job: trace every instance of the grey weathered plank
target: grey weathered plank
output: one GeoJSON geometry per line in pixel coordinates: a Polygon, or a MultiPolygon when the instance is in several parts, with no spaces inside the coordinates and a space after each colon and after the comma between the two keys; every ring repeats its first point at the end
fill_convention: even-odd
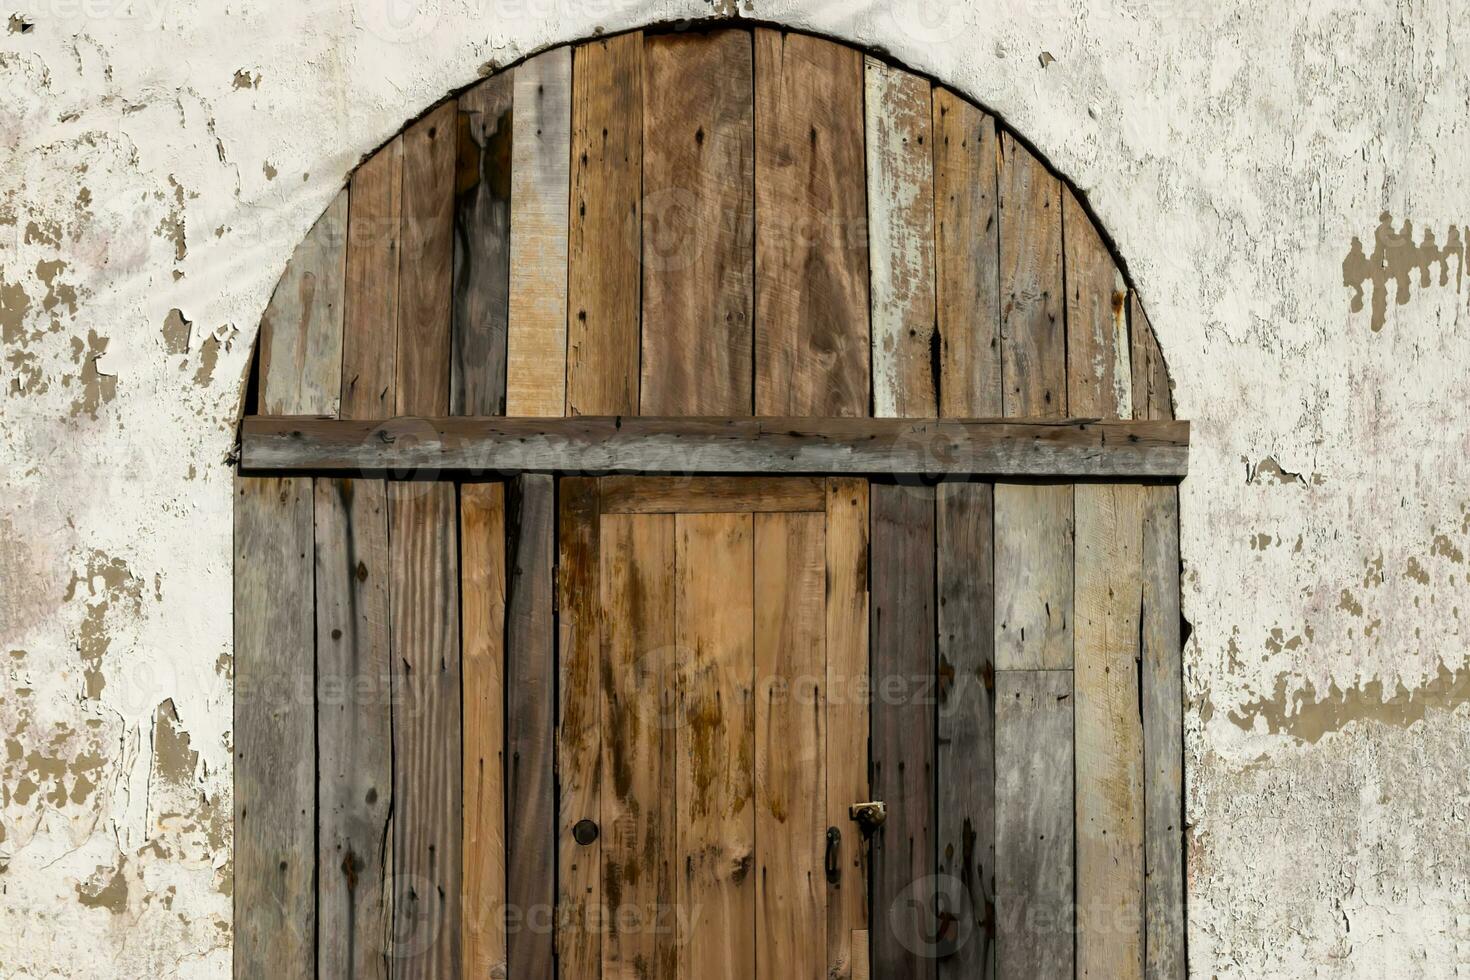
{"type": "Polygon", "coordinates": [[[936,527],[939,665],[936,769],[937,847],[938,874],[947,875],[952,922],[946,922],[941,937],[951,954],[939,959],[938,977],[971,980],[995,977],[993,905],[994,897],[994,604],[992,538],[993,487],[987,483],[941,483],[936,489],[936,527]]]}
{"type": "Polygon", "coordinates": [[[1064,670],[1000,671],[996,674],[996,861],[997,976],[1008,978],[1071,978],[1074,963],[1073,896],[1073,672],[1064,670]]]}
{"type": "Polygon", "coordinates": [[[550,475],[534,474],[520,477],[509,486],[507,530],[509,581],[508,585],[506,659],[507,843],[507,908],[515,915],[507,920],[507,977],[552,977],[554,936],[550,917],[556,894],[555,864],[556,828],[554,753],[554,616],[552,604],[554,489],[550,475]]]}
{"type": "Polygon", "coordinates": [[[1132,418],[1132,381],[1126,307],[1127,291],[1113,257],[1071,188],[1062,189],[1068,405],[1071,414],[1132,418]]]}
{"type": "Polygon", "coordinates": [[[1064,484],[999,484],[995,488],[995,537],[996,631],[995,654],[997,669],[1067,669],[1073,665],[1073,486],[1064,484]]]}
{"type": "Polygon", "coordinates": [[[936,678],[934,623],[935,501],[933,488],[875,482],[870,489],[871,536],[870,583],[873,702],[871,708],[872,792],[889,807],[887,820],[871,840],[872,891],[871,954],[874,974],[879,977],[930,978],[935,977],[935,895],[924,884],[934,882],[934,689],[936,678]]]}
{"type": "Polygon", "coordinates": [[[591,417],[564,419],[397,419],[383,422],[247,417],[243,427],[242,465],[248,469],[380,470],[389,467],[485,471],[559,470],[686,473],[991,474],[1002,476],[1168,477],[1184,475],[1187,463],[1188,422],[883,420],[877,419],[702,419],[591,417]]]}
{"type": "Polygon", "coordinates": [[[1009,133],[1002,133],[999,172],[1001,341],[1004,415],[1015,417],[1059,417],[1068,414],[1060,182],[1009,133]]]}
{"type": "Polygon", "coordinates": [[[396,415],[440,415],[448,412],[451,347],[450,323],[453,261],[454,191],[457,110],[454,101],[445,101],[407,128],[403,136],[402,226],[396,366],[396,415]]]}
{"type": "Polygon", "coordinates": [[[403,137],[398,135],[357,168],[351,177],[344,312],[343,362],[341,379],[340,418],[381,419],[395,415],[397,333],[398,329],[403,167],[403,137]]]}
{"type": "Polygon", "coordinates": [[[322,478],[315,481],[315,573],[317,657],[318,883],[318,972],[323,977],[387,978],[391,911],[388,864],[393,796],[388,509],[383,481],[322,478]]]}
{"type": "Polygon", "coordinates": [[[460,95],[458,108],[453,269],[451,371],[449,412],[454,415],[504,415],[505,409],[506,353],[509,300],[511,212],[511,178],[514,69],[491,77],[460,95]]]}
{"type": "Polygon", "coordinates": [[[235,485],[234,574],[235,711],[234,824],[234,976],[240,980],[266,976],[295,980],[315,976],[315,760],[308,750],[314,739],[312,567],[313,509],[310,478],[239,478],[235,485]]]}
{"type": "Polygon", "coordinates": [[[1131,358],[1133,410],[1132,417],[1139,419],[1170,419],[1174,417],[1170,386],[1165,363],[1154,330],[1135,290],[1129,293],[1129,327],[1131,358]]]}

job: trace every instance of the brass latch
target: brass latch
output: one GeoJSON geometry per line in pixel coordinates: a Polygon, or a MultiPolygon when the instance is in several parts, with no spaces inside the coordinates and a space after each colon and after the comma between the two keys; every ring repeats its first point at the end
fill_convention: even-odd
{"type": "Polygon", "coordinates": [[[886,819],[886,804],[880,800],[849,805],[849,817],[857,823],[864,836],[871,836],[876,829],[883,825],[886,819]]]}

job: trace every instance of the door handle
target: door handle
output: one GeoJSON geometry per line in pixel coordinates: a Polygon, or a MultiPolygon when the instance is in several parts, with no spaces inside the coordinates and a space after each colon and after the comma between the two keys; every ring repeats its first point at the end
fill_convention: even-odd
{"type": "Polygon", "coordinates": [[[825,872],[828,883],[834,885],[839,883],[841,875],[840,853],[841,833],[837,827],[833,826],[828,828],[826,836],[825,872]]]}
{"type": "Polygon", "coordinates": [[[865,837],[870,837],[876,829],[882,826],[886,819],[886,804],[881,801],[873,801],[864,803],[852,804],[849,808],[849,817],[856,822],[865,837]]]}

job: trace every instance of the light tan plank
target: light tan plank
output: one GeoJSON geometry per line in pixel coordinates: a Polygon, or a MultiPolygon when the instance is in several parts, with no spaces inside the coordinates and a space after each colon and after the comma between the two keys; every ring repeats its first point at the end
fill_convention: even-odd
{"type": "Polygon", "coordinates": [[[1002,133],[999,169],[1001,339],[1004,414],[1009,417],[1059,417],[1068,414],[1062,256],[1062,214],[1060,181],[1008,133],[1002,133]]]}
{"type": "Polygon", "coordinates": [[[1070,188],[1062,189],[1066,299],[1068,412],[1081,417],[1132,417],[1132,384],[1126,308],[1127,290],[1110,252],[1070,188]]]}
{"type": "Polygon", "coordinates": [[[601,481],[604,513],[710,513],[823,511],[827,503],[825,486],[820,478],[682,477],[648,477],[623,476],[605,478],[601,481]]]}
{"type": "Polygon", "coordinates": [[[351,178],[344,311],[343,361],[340,417],[346,419],[387,419],[396,413],[396,359],[399,306],[399,277],[403,166],[403,137],[393,139],[360,165],[351,178]]]}
{"type": "Polygon", "coordinates": [[[995,484],[995,653],[997,670],[1071,668],[1073,661],[1073,487],[1065,484],[995,484]]]}
{"type": "Polygon", "coordinates": [[[457,103],[449,99],[407,128],[403,136],[402,255],[399,276],[399,318],[396,363],[396,415],[447,415],[449,407],[454,203],[457,103]]]}

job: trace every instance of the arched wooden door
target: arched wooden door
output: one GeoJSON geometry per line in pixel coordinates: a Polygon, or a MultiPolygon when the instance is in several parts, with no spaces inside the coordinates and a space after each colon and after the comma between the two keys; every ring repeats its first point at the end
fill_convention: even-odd
{"type": "Polygon", "coordinates": [[[362,163],[291,259],[263,320],[236,506],[236,976],[469,977],[1183,977],[1184,964],[1177,498],[1188,429],[1173,419],[1164,364],[1140,303],[1073,190],[992,117],[942,86],[837,42],[763,27],[631,33],[548,50],[437,104],[362,163]],[[857,821],[850,804],[884,803],[883,823],[857,821]]]}

